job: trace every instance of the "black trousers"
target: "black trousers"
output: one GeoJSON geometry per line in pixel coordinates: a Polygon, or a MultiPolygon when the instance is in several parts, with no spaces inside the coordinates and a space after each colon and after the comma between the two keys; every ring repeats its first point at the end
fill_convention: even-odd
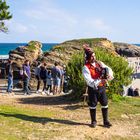
{"type": "Polygon", "coordinates": [[[43,87],[43,91],[47,90],[46,86],[47,84],[47,83],[46,79],[42,79],[43,81],[44,86],[43,87]]]}
{"type": "Polygon", "coordinates": [[[103,109],[104,108],[108,108],[106,106],[108,105],[108,101],[106,93],[106,88],[104,87],[99,87],[98,90],[96,90],[88,86],[88,97],[89,99],[88,104],[90,108],[91,109],[95,109],[97,105],[97,104],[99,101],[103,109]]]}
{"type": "Polygon", "coordinates": [[[37,77],[36,75],[37,83],[37,92],[40,88],[41,80],[38,75],[37,77]]]}
{"type": "Polygon", "coordinates": [[[48,89],[51,93],[52,91],[52,85],[47,85],[47,91],[48,89]]]}
{"type": "Polygon", "coordinates": [[[88,86],[88,91],[89,103],[88,103],[90,111],[91,120],[91,124],[95,124],[93,123],[96,122],[96,108],[98,101],[100,102],[102,110],[103,122],[105,126],[110,127],[111,125],[108,120],[108,101],[106,93],[106,88],[104,87],[99,87],[98,90],[94,90],[93,88],[89,87],[88,86]]]}

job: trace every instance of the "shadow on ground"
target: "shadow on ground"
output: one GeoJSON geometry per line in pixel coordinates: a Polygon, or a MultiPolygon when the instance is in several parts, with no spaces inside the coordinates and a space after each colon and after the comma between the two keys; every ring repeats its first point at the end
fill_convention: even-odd
{"type": "Polygon", "coordinates": [[[12,114],[4,113],[0,113],[1,116],[8,117],[12,117],[27,121],[30,121],[36,123],[41,123],[42,125],[46,125],[45,124],[53,122],[53,123],[57,123],[69,125],[88,125],[88,124],[76,122],[69,120],[56,119],[48,118],[50,117],[45,117],[31,116],[23,114],[12,114]]]}
{"type": "Polygon", "coordinates": [[[62,108],[66,110],[74,110],[79,108],[83,106],[76,103],[80,102],[78,101],[74,101],[70,100],[68,95],[62,95],[58,96],[52,96],[48,97],[50,96],[44,97],[45,96],[39,97],[41,96],[32,97],[28,96],[30,97],[20,98],[17,99],[19,103],[23,104],[27,104],[42,105],[57,105],[55,106],[59,105],[58,106],[62,105],[62,108]]]}

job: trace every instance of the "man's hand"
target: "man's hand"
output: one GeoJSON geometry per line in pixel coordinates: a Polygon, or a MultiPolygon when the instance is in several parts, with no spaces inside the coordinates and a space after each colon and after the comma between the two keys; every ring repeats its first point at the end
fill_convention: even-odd
{"type": "Polygon", "coordinates": [[[104,86],[107,82],[107,79],[101,79],[101,82],[104,86]]]}
{"type": "Polygon", "coordinates": [[[107,77],[107,81],[108,79],[109,81],[114,79],[114,77],[110,76],[109,74],[107,77]]]}

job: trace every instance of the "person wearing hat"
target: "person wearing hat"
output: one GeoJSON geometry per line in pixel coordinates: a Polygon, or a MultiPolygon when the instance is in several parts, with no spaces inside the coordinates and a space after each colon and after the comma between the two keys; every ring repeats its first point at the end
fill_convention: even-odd
{"type": "Polygon", "coordinates": [[[108,80],[112,80],[114,78],[113,76],[113,72],[111,68],[107,66],[102,62],[99,61],[98,63],[96,60],[95,53],[90,49],[88,44],[84,44],[83,46],[85,51],[85,64],[83,68],[82,73],[86,82],[88,86],[88,96],[89,100],[88,104],[90,112],[91,120],[91,127],[96,127],[97,122],[96,119],[96,108],[98,101],[100,102],[101,106],[102,113],[103,119],[103,126],[108,128],[113,125],[109,122],[108,117],[108,101],[106,93],[106,84],[108,80]],[[108,71],[108,73],[107,78],[102,77],[102,71],[105,67],[108,71]]]}

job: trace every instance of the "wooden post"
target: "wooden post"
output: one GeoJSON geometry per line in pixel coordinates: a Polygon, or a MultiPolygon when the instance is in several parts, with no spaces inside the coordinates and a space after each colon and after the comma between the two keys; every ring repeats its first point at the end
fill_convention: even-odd
{"type": "Polygon", "coordinates": [[[86,87],[86,90],[84,94],[83,95],[84,99],[83,102],[83,106],[84,108],[88,95],[88,87],[86,87]]]}

